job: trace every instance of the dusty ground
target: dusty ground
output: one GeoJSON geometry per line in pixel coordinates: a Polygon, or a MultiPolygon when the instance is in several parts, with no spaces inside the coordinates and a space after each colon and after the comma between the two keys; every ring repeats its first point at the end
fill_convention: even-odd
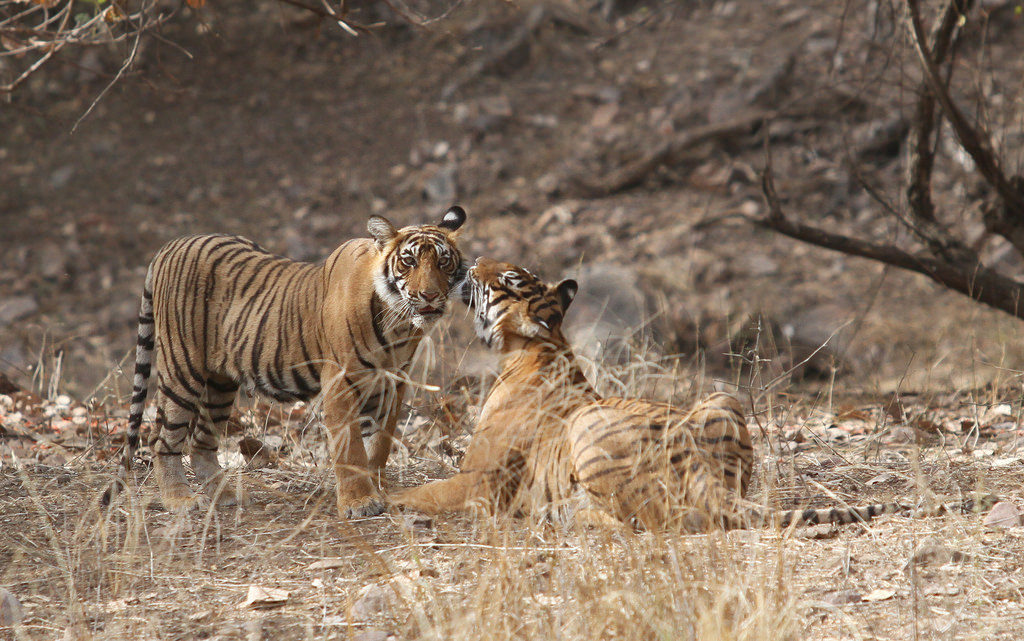
{"type": "MultiPolygon", "coordinates": [[[[881,238],[901,238],[849,175],[853,155],[862,178],[899,201],[900,150],[868,145],[909,103],[914,70],[884,3],[780,2],[649,3],[604,22],[593,12],[571,21],[550,13],[514,53],[481,68],[511,38],[532,7],[473,3],[425,29],[391,29],[355,39],[273,4],[212,3],[199,19],[180,19],[144,47],[137,71],[120,80],[72,134],[71,128],[117,70],[117,51],[66,61],[0,107],[0,369],[21,389],[0,407],[0,584],[19,597],[27,618],[15,634],[28,638],[299,638],[396,638],[1013,639],[1024,631],[1019,571],[1024,529],[983,527],[982,515],[894,516],[862,528],[740,532],[698,537],[604,534],[545,524],[446,518],[418,525],[395,515],[346,524],[331,515],[316,421],[247,400],[238,424],[275,449],[275,457],[241,474],[255,501],[250,509],[175,517],[152,505],[152,483],[108,513],[92,504],[109,474],[125,415],[137,301],[147,260],[161,244],[183,233],[239,232],[296,259],[316,259],[363,230],[367,215],[380,212],[403,224],[430,220],[455,200],[471,212],[463,239],[467,252],[519,261],[552,278],[575,269],[591,297],[577,306],[574,336],[581,348],[609,290],[641,291],[640,298],[614,299],[624,326],[650,321],[644,348],[620,361],[599,353],[592,371],[603,390],[678,398],[737,382],[759,441],[759,499],[780,507],[907,498],[913,501],[991,491],[1021,505],[1021,323],[911,276],[756,231],[733,215],[758,211],[764,138],[741,135],[710,141],[626,190],[606,195],[584,188],[579,177],[605,176],[663,138],[702,125],[784,107],[800,115],[776,119],[771,140],[777,183],[789,209],[839,229],[870,229],[881,238]],[[789,380],[785,354],[750,370],[724,354],[741,352],[755,315],[812,348],[834,337],[807,379],[789,380]],[[289,591],[285,602],[260,610],[243,604],[252,585],[289,591]]],[[[392,461],[393,482],[408,485],[451,472],[491,361],[471,341],[459,310],[435,338],[437,361],[424,375],[444,392],[413,398],[407,445],[392,461]]],[[[999,149],[1020,150],[1023,27],[1005,16],[973,26],[985,34],[964,45],[958,97],[983,96],[999,149]]],[[[936,172],[936,199],[950,221],[976,224],[979,184],[951,146],[943,146],[936,172]]],[[[1010,274],[1022,267],[997,239],[970,238],[1010,274]]]]}
{"type": "MultiPolygon", "coordinates": [[[[913,516],[884,516],[867,526],[819,527],[781,532],[769,529],[691,536],[585,531],[570,524],[448,516],[431,520],[396,513],[349,523],[335,518],[321,438],[303,409],[252,405],[238,417],[249,435],[262,438],[271,454],[245,464],[233,446],[225,456],[250,494],[250,506],[173,515],[157,507],[151,480],[106,511],[95,503],[114,466],[99,415],[44,401],[40,406],[49,423],[7,432],[0,485],[0,582],[20,599],[25,619],[18,628],[1,633],[26,639],[69,638],[480,638],[907,639],[1015,639],[1024,631],[1021,571],[1024,527],[983,526],[984,513],[936,513],[935,505],[993,493],[1020,506],[1024,440],[1016,408],[1006,403],[980,407],[962,396],[922,403],[912,398],[897,409],[863,403],[831,408],[773,397],[749,424],[756,435],[759,466],[753,497],[779,508],[899,499],[921,507],[913,516]]],[[[407,486],[449,474],[465,439],[438,439],[439,427],[417,413],[406,427],[405,442],[392,459],[390,483],[407,486]]],[[[15,402],[27,412],[25,393],[15,393],[15,402]]]]}

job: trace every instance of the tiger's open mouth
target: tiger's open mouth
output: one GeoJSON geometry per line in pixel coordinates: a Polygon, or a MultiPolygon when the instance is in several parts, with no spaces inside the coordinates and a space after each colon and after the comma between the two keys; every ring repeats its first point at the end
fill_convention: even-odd
{"type": "Polygon", "coordinates": [[[428,305],[424,305],[416,309],[417,315],[428,318],[433,318],[440,317],[444,311],[443,307],[440,308],[428,305]]]}

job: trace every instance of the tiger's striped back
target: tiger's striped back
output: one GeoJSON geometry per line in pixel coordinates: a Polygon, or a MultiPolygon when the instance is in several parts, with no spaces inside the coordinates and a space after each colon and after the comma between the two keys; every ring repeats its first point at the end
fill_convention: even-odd
{"type": "Polygon", "coordinates": [[[689,532],[700,532],[715,528],[736,528],[866,522],[879,515],[904,511],[908,508],[896,503],[780,511],[768,509],[745,499],[753,470],[753,449],[741,406],[733,396],[716,392],[686,411],[670,404],[632,399],[608,398],[586,405],[569,417],[569,443],[576,479],[594,502],[621,522],[643,529],[678,529],[689,532]]]}
{"type": "Polygon", "coordinates": [[[568,420],[568,437],[577,480],[593,500],[620,520],[649,529],[660,527],[694,511],[710,515],[722,512],[720,487],[739,497],[745,494],[751,478],[753,459],[751,440],[741,408],[735,398],[725,394],[715,394],[686,410],[665,403],[609,397],[580,408],[568,420]]]}

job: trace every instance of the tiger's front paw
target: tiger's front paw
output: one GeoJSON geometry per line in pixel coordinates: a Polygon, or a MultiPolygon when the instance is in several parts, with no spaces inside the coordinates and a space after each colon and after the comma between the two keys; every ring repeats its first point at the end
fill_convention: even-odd
{"type": "Polygon", "coordinates": [[[161,501],[165,509],[172,512],[178,512],[190,509],[198,504],[198,495],[192,491],[186,483],[170,485],[161,489],[160,493],[161,501]]]}
{"type": "Polygon", "coordinates": [[[338,497],[338,512],[341,517],[348,519],[363,518],[376,516],[381,514],[388,510],[388,503],[377,495],[369,495],[364,497],[354,498],[348,498],[338,497]]]}

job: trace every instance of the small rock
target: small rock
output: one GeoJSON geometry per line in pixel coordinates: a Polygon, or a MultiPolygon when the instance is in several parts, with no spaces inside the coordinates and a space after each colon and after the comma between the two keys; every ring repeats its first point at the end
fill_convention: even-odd
{"type": "Polygon", "coordinates": [[[34,314],[38,309],[38,305],[34,298],[30,296],[25,295],[21,296],[15,296],[0,300],[0,327],[34,314]]]}
{"type": "Polygon", "coordinates": [[[762,207],[759,202],[752,200],[745,200],[738,208],[740,213],[746,216],[752,217],[760,215],[762,207]]]}
{"type": "Polygon", "coordinates": [[[1007,404],[999,404],[989,408],[988,412],[986,414],[990,417],[1009,416],[1013,416],[1013,409],[1011,405],[1007,404]]]}
{"type": "Polygon", "coordinates": [[[559,190],[561,184],[561,180],[557,174],[550,172],[541,176],[536,182],[537,189],[546,195],[551,196],[555,195],[559,190]]]}
{"type": "Polygon", "coordinates": [[[552,114],[533,114],[525,117],[525,121],[532,126],[540,128],[553,129],[558,127],[559,121],[558,117],[552,114]]]}
{"type": "Polygon", "coordinates": [[[1013,503],[1006,501],[999,501],[986,516],[983,522],[985,526],[997,528],[1007,528],[1019,526],[1023,524],[1021,511],[1013,503]]]}
{"type": "Polygon", "coordinates": [[[66,275],[68,268],[68,256],[66,250],[56,243],[52,242],[48,242],[43,244],[35,250],[35,260],[38,272],[42,277],[48,280],[57,280],[66,275]]]}
{"type": "Polygon", "coordinates": [[[955,596],[961,593],[960,587],[953,585],[929,584],[923,589],[923,593],[927,596],[955,596]]]}
{"type": "Polygon", "coordinates": [[[446,141],[441,141],[432,146],[431,155],[436,159],[442,159],[446,157],[451,149],[451,145],[446,141]]]}
{"type": "Polygon", "coordinates": [[[1007,457],[994,459],[990,462],[991,468],[1002,468],[1013,467],[1021,463],[1021,458],[1017,457],[1007,457]]]}
{"type": "Polygon", "coordinates": [[[614,103],[605,103],[596,108],[592,116],[590,126],[596,129],[605,129],[611,124],[618,112],[619,108],[618,104],[614,103]]]}
{"type": "Polygon", "coordinates": [[[455,106],[453,113],[453,117],[456,123],[465,126],[479,134],[484,134],[492,132],[502,127],[511,119],[514,114],[511,103],[505,95],[496,95],[482,98],[472,103],[461,103],[455,106]]]}
{"type": "Polygon", "coordinates": [[[75,424],[73,421],[64,419],[51,421],[50,428],[57,432],[63,432],[74,428],[75,424]]]}
{"type": "Polygon", "coordinates": [[[24,613],[21,605],[18,599],[10,592],[4,588],[0,588],[0,626],[14,626],[20,623],[24,617],[24,613]]]}
{"type": "Polygon", "coordinates": [[[72,165],[65,165],[53,171],[50,177],[50,183],[53,188],[58,189],[63,188],[72,178],[75,172],[75,167],[72,165]]]}
{"type": "Polygon", "coordinates": [[[392,590],[377,584],[372,584],[361,589],[358,598],[353,604],[351,613],[353,618],[357,620],[367,620],[384,613],[394,601],[395,597],[392,590]]]}
{"type": "Polygon", "coordinates": [[[455,201],[457,193],[457,167],[455,163],[447,163],[439,168],[429,177],[425,181],[423,185],[423,192],[429,202],[435,205],[446,205],[455,201]]]}
{"type": "Polygon", "coordinates": [[[751,253],[745,255],[740,262],[747,273],[753,277],[760,277],[769,276],[778,272],[779,268],[778,262],[763,254],[757,253],[751,253]]]}
{"type": "Polygon", "coordinates": [[[833,442],[842,443],[847,441],[850,439],[850,435],[847,431],[840,427],[834,425],[827,427],[824,431],[826,440],[833,442]]]}
{"type": "Polygon", "coordinates": [[[268,453],[263,443],[259,439],[247,436],[238,441],[239,450],[246,462],[251,464],[255,467],[262,467],[269,459],[268,453]]]}
{"type": "Polygon", "coordinates": [[[578,280],[580,287],[565,329],[579,353],[590,359],[623,362],[628,358],[630,345],[644,344],[644,339],[649,333],[649,302],[642,286],[642,278],[639,272],[631,267],[605,262],[583,264],[564,275],[578,280]]]}

